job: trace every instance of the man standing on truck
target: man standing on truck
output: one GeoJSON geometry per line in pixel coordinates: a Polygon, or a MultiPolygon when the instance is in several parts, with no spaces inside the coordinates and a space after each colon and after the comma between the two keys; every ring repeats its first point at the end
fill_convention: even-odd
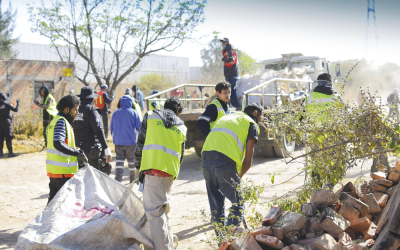
{"type": "Polygon", "coordinates": [[[231,92],[230,88],[230,84],[224,81],[217,83],[215,88],[217,96],[215,100],[208,105],[204,113],[197,120],[196,124],[200,131],[207,137],[211,130],[214,126],[216,122],[224,116],[230,113],[227,103],[229,100],[231,92]]]}
{"type": "Polygon", "coordinates": [[[229,38],[224,38],[219,41],[222,42],[223,47],[222,56],[221,60],[224,62],[224,72],[225,80],[230,83],[231,87],[231,105],[237,109],[237,110],[241,110],[241,106],[238,101],[236,91],[236,83],[239,78],[240,73],[239,68],[239,62],[238,58],[237,51],[229,42],[229,38]]]}
{"type": "Polygon", "coordinates": [[[210,207],[210,211],[212,211],[212,222],[217,223],[224,226],[239,225],[244,216],[244,206],[243,199],[236,188],[244,174],[248,171],[252,164],[255,143],[258,139],[259,129],[258,124],[261,120],[263,109],[259,103],[254,103],[249,105],[244,109],[244,113],[240,112],[224,116],[217,122],[206,139],[202,152],[202,164],[203,174],[205,179],[210,207]],[[225,208],[224,204],[225,198],[228,198],[232,204],[227,222],[225,222],[225,208]]]}
{"type": "Polygon", "coordinates": [[[143,205],[149,225],[155,249],[160,250],[170,250],[175,249],[172,242],[177,240],[176,236],[173,236],[171,229],[168,215],[170,211],[170,198],[173,180],[177,179],[183,158],[185,146],[185,141],[187,129],[183,122],[179,117],[183,109],[182,103],[175,97],[171,97],[165,101],[164,110],[157,109],[147,112],[140,127],[139,135],[135,152],[135,165],[136,169],[140,169],[139,180],[143,185],[143,205]]]}

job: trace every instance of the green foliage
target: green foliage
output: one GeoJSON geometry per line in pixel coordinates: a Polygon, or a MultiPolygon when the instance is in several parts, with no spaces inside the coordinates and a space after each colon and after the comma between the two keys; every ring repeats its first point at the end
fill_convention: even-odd
{"type": "Polygon", "coordinates": [[[2,0],[0,0],[0,57],[1,59],[6,58],[13,58],[17,55],[16,51],[12,50],[12,46],[16,43],[18,42],[19,38],[13,38],[13,34],[15,27],[15,23],[17,12],[17,10],[13,11],[12,7],[10,2],[8,9],[5,11],[1,11],[2,0]]]}
{"type": "Polygon", "coordinates": [[[384,100],[366,90],[361,91],[363,101],[361,105],[351,104],[343,104],[340,98],[343,94],[346,87],[346,82],[350,77],[350,73],[356,68],[357,63],[348,73],[344,81],[338,84],[338,93],[333,103],[329,106],[320,106],[312,112],[307,112],[304,106],[289,102],[280,107],[287,112],[269,112],[269,131],[274,135],[284,134],[299,144],[303,143],[306,147],[306,152],[298,156],[287,159],[287,163],[304,158],[306,163],[304,169],[306,176],[305,185],[298,191],[291,195],[277,199],[274,204],[281,205],[283,209],[298,212],[302,203],[307,202],[313,189],[330,188],[341,180],[348,170],[366,160],[376,157],[381,154],[393,153],[398,154],[400,150],[400,129],[399,122],[393,116],[388,113],[388,107],[384,100]]]}
{"type": "Polygon", "coordinates": [[[14,114],[13,123],[12,121],[13,130],[14,134],[19,135],[25,135],[29,138],[33,136],[38,137],[42,137],[43,131],[43,125],[42,118],[40,110],[34,110],[30,111],[25,111],[24,113],[20,113],[20,112],[14,114]]]}
{"type": "Polygon", "coordinates": [[[251,65],[252,63],[256,63],[256,60],[243,51],[239,50],[238,51],[239,62],[241,73],[242,75],[242,72],[251,73],[255,73],[256,67],[253,67],[253,71],[251,65]]]}
{"type": "Polygon", "coordinates": [[[170,88],[174,86],[174,84],[169,77],[161,75],[162,74],[152,73],[153,74],[142,75],[140,78],[139,82],[137,82],[139,89],[143,92],[145,96],[149,96],[153,90],[156,90],[161,91],[170,88]]]}

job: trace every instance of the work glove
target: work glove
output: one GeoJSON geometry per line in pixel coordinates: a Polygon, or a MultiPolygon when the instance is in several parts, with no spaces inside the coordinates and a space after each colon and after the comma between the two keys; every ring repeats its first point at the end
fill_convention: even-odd
{"type": "Polygon", "coordinates": [[[37,105],[39,105],[39,102],[36,100],[34,100],[34,103],[37,105]]]}
{"type": "Polygon", "coordinates": [[[115,98],[114,90],[112,90],[112,98],[115,98]]]}
{"type": "Polygon", "coordinates": [[[77,156],[77,159],[82,162],[84,163],[88,163],[88,160],[83,150],[81,149],[79,149],[80,154],[77,156]]]}
{"type": "Polygon", "coordinates": [[[20,103],[20,99],[17,99],[16,102],[18,106],[20,103]]]}
{"type": "Polygon", "coordinates": [[[223,55],[219,55],[219,59],[223,61],[224,57],[223,55]]]}

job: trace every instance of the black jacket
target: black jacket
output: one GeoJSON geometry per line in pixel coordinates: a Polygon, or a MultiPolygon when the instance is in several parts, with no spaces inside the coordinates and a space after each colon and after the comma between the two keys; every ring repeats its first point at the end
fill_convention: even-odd
{"type": "Polygon", "coordinates": [[[102,118],[100,113],[100,109],[92,104],[92,99],[89,100],[81,99],[81,104],[79,108],[79,113],[72,124],[74,131],[76,141],[87,142],[93,143],[100,142],[103,150],[108,147],[106,141],[105,136],[103,132],[103,127],[102,118]]]}
{"type": "Polygon", "coordinates": [[[5,101],[6,99],[6,95],[2,93],[0,93],[0,120],[12,120],[11,111],[16,112],[17,112],[19,108],[19,104],[17,102],[17,106],[15,107],[10,103],[5,101]]]}
{"type": "Polygon", "coordinates": [[[222,53],[227,52],[228,56],[227,58],[225,57],[223,58],[224,64],[224,76],[227,78],[235,77],[239,76],[240,73],[239,68],[239,61],[237,52],[235,48],[230,44],[229,43],[223,51],[224,52],[222,53]],[[226,65],[230,65],[234,60],[237,60],[237,62],[229,67],[226,65]]]}

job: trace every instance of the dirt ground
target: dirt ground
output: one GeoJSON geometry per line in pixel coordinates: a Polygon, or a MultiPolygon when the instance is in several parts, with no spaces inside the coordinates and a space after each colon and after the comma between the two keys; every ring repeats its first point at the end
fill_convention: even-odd
{"type": "MultiPolygon", "coordinates": [[[[46,153],[42,152],[23,154],[15,158],[5,159],[0,159],[0,249],[13,249],[21,232],[46,206],[48,195],[48,178],[45,171],[45,161],[46,153]]],[[[202,216],[202,209],[206,215],[210,214],[208,200],[200,162],[193,149],[185,151],[186,156],[180,172],[179,179],[174,182],[171,204],[172,210],[170,214],[172,229],[179,239],[178,250],[195,249],[216,249],[208,244],[212,236],[212,228],[201,229],[210,225],[208,221],[202,216]]],[[[281,185],[276,185],[290,179],[301,171],[302,163],[287,165],[282,159],[274,158],[263,158],[259,151],[254,158],[252,167],[245,176],[251,178],[257,185],[264,184],[266,187],[260,198],[260,204],[257,208],[263,215],[267,209],[266,203],[275,195],[279,196],[303,184],[304,180],[304,173],[281,185]],[[275,178],[275,185],[272,186],[268,174],[273,172],[280,173],[275,178]]],[[[360,166],[351,170],[343,181],[354,180],[363,174],[368,176],[371,161],[367,161],[362,168],[360,166]]],[[[123,184],[128,184],[128,170],[126,169],[123,184]]],[[[134,192],[141,197],[141,193],[137,192],[138,186],[134,185],[134,192]]],[[[391,162],[395,161],[396,157],[390,157],[391,162]]],[[[111,163],[115,168],[115,160],[111,163]]],[[[114,178],[114,170],[111,177],[114,178]]],[[[227,201],[226,207],[230,207],[227,201]]]]}

